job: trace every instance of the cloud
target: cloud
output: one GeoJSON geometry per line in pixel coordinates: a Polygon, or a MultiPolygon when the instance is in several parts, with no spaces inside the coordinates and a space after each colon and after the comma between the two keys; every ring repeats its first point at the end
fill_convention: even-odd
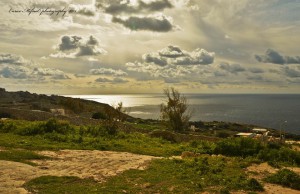
{"type": "Polygon", "coordinates": [[[49,68],[34,68],[32,72],[33,75],[44,76],[51,76],[52,79],[70,79],[70,77],[66,75],[63,71],[57,69],[49,68]]]}
{"type": "Polygon", "coordinates": [[[129,30],[137,31],[144,30],[158,32],[168,32],[172,30],[177,28],[177,27],[173,25],[171,20],[170,17],[167,17],[163,15],[159,15],[159,16],[143,17],[131,16],[125,19],[123,19],[119,17],[113,17],[112,22],[121,24],[125,27],[131,29],[129,30]]]}
{"type": "Polygon", "coordinates": [[[300,76],[300,66],[287,66],[283,68],[284,71],[287,76],[291,78],[299,78],[300,76]]]}
{"type": "Polygon", "coordinates": [[[161,50],[160,51],[146,54],[143,55],[142,58],[145,63],[153,63],[157,65],[164,66],[169,64],[176,65],[205,65],[212,64],[214,60],[215,54],[216,53],[206,51],[206,50],[198,48],[191,52],[185,51],[176,46],[169,45],[168,47],[161,50]]]}
{"type": "Polygon", "coordinates": [[[79,47],[79,42],[82,38],[78,36],[64,36],[61,39],[61,43],[58,45],[58,49],[61,51],[71,50],[75,49],[79,47]]]}
{"type": "Polygon", "coordinates": [[[7,66],[1,69],[0,70],[0,76],[6,78],[25,79],[29,78],[32,71],[29,68],[21,66],[7,66]]]}
{"type": "Polygon", "coordinates": [[[74,58],[84,56],[96,56],[107,53],[104,49],[99,46],[99,42],[95,37],[91,36],[87,39],[83,38],[79,36],[70,36],[66,35],[61,38],[61,43],[59,44],[58,45],[56,49],[59,52],[53,53],[55,54],[50,54],[50,57],[57,58],[74,58]]]}
{"type": "Polygon", "coordinates": [[[175,58],[179,57],[184,56],[184,53],[183,52],[179,47],[170,45],[170,46],[159,51],[159,55],[163,57],[171,58],[175,58]]]}
{"type": "Polygon", "coordinates": [[[142,75],[134,76],[141,80],[161,79],[168,83],[175,83],[176,78],[178,83],[183,80],[198,80],[199,76],[205,73],[202,66],[206,66],[214,61],[214,52],[209,52],[203,49],[196,49],[190,52],[184,50],[177,46],[171,45],[167,47],[155,52],[144,54],[141,61],[129,62],[125,64],[127,70],[131,72],[135,72],[142,75]]]}
{"type": "Polygon", "coordinates": [[[274,50],[270,49],[268,49],[265,54],[266,55],[255,55],[256,60],[260,62],[266,63],[281,64],[279,65],[288,64],[300,64],[300,56],[290,57],[292,56],[283,56],[278,52],[274,50]]]}
{"type": "Polygon", "coordinates": [[[263,70],[264,69],[258,68],[252,67],[254,68],[248,68],[248,70],[252,73],[257,74],[266,72],[263,70]]]}
{"type": "Polygon", "coordinates": [[[226,63],[222,63],[218,66],[223,70],[224,70],[233,74],[238,74],[238,73],[246,71],[246,69],[239,64],[232,64],[226,63]]]}
{"type": "Polygon", "coordinates": [[[115,78],[111,79],[105,78],[99,78],[95,80],[95,82],[102,83],[125,83],[129,81],[121,78],[115,78]]]}
{"type": "Polygon", "coordinates": [[[90,72],[91,74],[96,75],[107,75],[120,76],[124,76],[128,75],[127,73],[119,69],[117,70],[109,68],[100,68],[98,69],[91,69],[90,72]]]}
{"type": "Polygon", "coordinates": [[[21,65],[25,63],[28,63],[28,61],[27,61],[21,56],[11,54],[7,53],[0,53],[0,64],[10,64],[21,65]]]}
{"type": "Polygon", "coordinates": [[[95,5],[92,4],[88,5],[74,4],[72,4],[68,7],[76,11],[76,14],[82,15],[88,17],[92,17],[96,15],[96,10],[95,5]]]}
{"type": "Polygon", "coordinates": [[[112,0],[108,1],[98,0],[95,5],[99,8],[103,8],[105,12],[113,15],[120,14],[129,14],[136,13],[151,12],[155,12],[162,11],[167,8],[172,8],[173,6],[170,2],[169,0],[156,0],[148,2],[145,2],[141,0],[139,0],[135,2],[128,0],[112,0]]]}
{"type": "Polygon", "coordinates": [[[56,79],[71,79],[62,71],[57,69],[51,68],[47,68],[37,67],[38,64],[36,64],[32,61],[25,59],[21,56],[12,54],[1,53],[0,56],[0,76],[6,78],[21,79],[40,80],[44,80],[45,78],[56,79]]]}

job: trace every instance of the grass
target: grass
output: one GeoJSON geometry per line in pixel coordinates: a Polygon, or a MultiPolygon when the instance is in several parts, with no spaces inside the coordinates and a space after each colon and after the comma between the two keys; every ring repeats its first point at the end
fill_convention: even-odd
{"type": "Polygon", "coordinates": [[[155,160],[151,162],[148,169],[142,171],[140,170],[130,170],[125,172],[118,176],[112,177],[105,182],[101,184],[89,179],[81,179],[74,177],[51,177],[47,176],[34,179],[25,184],[25,187],[30,191],[37,191],[40,193],[82,193],[83,190],[86,193],[194,193],[206,191],[213,192],[241,190],[252,191],[263,191],[262,186],[254,179],[248,179],[241,166],[241,161],[231,158],[203,156],[196,159],[187,159],[183,160],[169,159],[165,159],[155,160]]]}
{"type": "Polygon", "coordinates": [[[96,182],[92,179],[81,179],[77,177],[67,176],[58,177],[54,176],[43,176],[34,179],[28,182],[23,185],[25,189],[27,189],[29,192],[36,193],[50,194],[65,193],[74,194],[79,193],[77,194],[86,193],[99,193],[97,190],[101,188],[99,183],[96,182]]]}
{"type": "Polygon", "coordinates": [[[38,160],[47,159],[48,157],[37,154],[31,151],[25,150],[6,150],[4,151],[0,151],[0,160],[4,160],[9,161],[19,162],[31,165],[33,165],[35,164],[29,161],[30,160],[38,160]]]}

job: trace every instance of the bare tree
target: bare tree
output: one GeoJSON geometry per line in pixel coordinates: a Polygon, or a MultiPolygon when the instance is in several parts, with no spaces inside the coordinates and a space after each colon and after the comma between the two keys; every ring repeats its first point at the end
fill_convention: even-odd
{"type": "Polygon", "coordinates": [[[168,128],[174,131],[180,132],[185,130],[186,128],[187,130],[189,120],[191,116],[191,114],[187,112],[188,106],[186,97],[173,88],[169,89],[164,89],[164,94],[166,95],[167,99],[167,103],[165,104],[161,104],[161,119],[167,124],[168,128]]]}

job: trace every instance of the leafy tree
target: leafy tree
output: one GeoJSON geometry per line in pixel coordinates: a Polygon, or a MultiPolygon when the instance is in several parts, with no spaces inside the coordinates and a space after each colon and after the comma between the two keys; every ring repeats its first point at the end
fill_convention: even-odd
{"type": "Polygon", "coordinates": [[[188,128],[188,122],[191,116],[189,113],[187,113],[188,106],[186,97],[181,94],[176,90],[173,88],[169,89],[164,89],[164,93],[167,98],[167,103],[165,104],[161,104],[161,119],[167,124],[168,128],[172,130],[177,132],[181,132],[188,128]]]}

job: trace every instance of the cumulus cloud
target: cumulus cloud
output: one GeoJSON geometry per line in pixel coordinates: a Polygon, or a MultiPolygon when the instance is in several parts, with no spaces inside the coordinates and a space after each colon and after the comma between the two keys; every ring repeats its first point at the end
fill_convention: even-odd
{"type": "Polygon", "coordinates": [[[172,24],[172,20],[170,18],[163,15],[159,15],[159,16],[143,17],[131,16],[125,19],[123,19],[119,17],[113,17],[112,22],[119,23],[123,25],[125,27],[130,29],[131,30],[136,31],[145,30],[159,32],[167,32],[177,28],[177,27],[172,24]]]}
{"type": "Polygon", "coordinates": [[[115,78],[111,79],[107,78],[99,78],[95,80],[95,82],[102,83],[125,83],[129,81],[121,78],[115,78]]]}
{"type": "Polygon", "coordinates": [[[233,74],[237,74],[241,72],[244,72],[246,69],[239,64],[232,64],[226,63],[222,63],[218,66],[223,70],[224,70],[233,74]]]}
{"type": "Polygon", "coordinates": [[[113,15],[120,14],[128,14],[146,12],[153,12],[162,11],[167,8],[172,8],[173,6],[170,2],[169,0],[156,0],[148,2],[147,2],[140,0],[133,2],[135,1],[125,0],[113,0],[107,1],[99,0],[95,3],[98,8],[102,8],[105,12],[113,15]]]}
{"type": "Polygon", "coordinates": [[[143,55],[142,59],[143,59],[145,63],[153,63],[157,65],[164,66],[168,64],[179,65],[205,65],[212,64],[214,60],[215,53],[206,51],[206,50],[198,48],[191,52],[185,51],[180,49],[179,47],[171,45],[157,52],[150,53],[146,54],[143,55]]]}
{"type": "Polygon", "coordinates": [[[0,53],[0,64],[10,64],[21,65],[27,63],[29,62],[27,61],[21,56],[15,55],[8,53],[0,53]]]}
{"type": "Polygon", "coordinates": [[[90,72],[91,74],[96,75],[107,75],[120,76],[124,76],[128,75],[127,73],[119,69],[117,70],[109,68],[100,68],[98,69],[91,69],[90,72]]]}
{"type": "Polygon", "coordinates": [[[196,49],[190,52],[186,51],[176,46],[171,45],[166,48],[164,48],[156,52],[149,53],[143,55],[141,61],[131,62],[126,63],[127,70],[130,71],[148,75],[153,78],[158,78],[162,79],[167,83],[175,83],[173,79],[188,79],[187,75],[199,76],[202,72],[202,67],[199,66],[207,65],[213,63],[215,54],[213,52],[209,52],[203,49],[196,49]]]}
{"type": "Polygon", "coordinates": [[[37,64],[29,60],[23,58],[22,56],[11,54],[2,53],[1,55],[0,53],[0,76],[5,78],[22,79],[26,79],[43,80],[48,77],[48,78],[53,79],[71,79],[62,71],[57,69],[37,67],[37,64]]]}
{"type": "Polygon", "coordinates": [[[287,66],[283,68],[284,71],[287,76],[291,78],[299,78],[300,76],[300,66],[287,66]]]}
{"type": "Polygon", "coordinates": [[[61,43],[57,45],[57,46],[56,50],[59,51],[53,54],[50,54],[50,57],[59,58],[74,58],[84,56],[95,56],[107,53],[104,49],[99,46],[99,42],[95,37],[91,36],[87,39],[84,38],[79,36],[70,36],[66,35],[61,38],[61,43]]]}
{"type": "Polygon", "coordinates": [[[284,56],[282,55],[278,52],[272,49],[268,49],[264,55],[255,55],[256,60],[260,62],[266,63],[281,64],[279,65],[288,64],[300,64],[300,56],[290,57],[292,56],[284,56]]]}

